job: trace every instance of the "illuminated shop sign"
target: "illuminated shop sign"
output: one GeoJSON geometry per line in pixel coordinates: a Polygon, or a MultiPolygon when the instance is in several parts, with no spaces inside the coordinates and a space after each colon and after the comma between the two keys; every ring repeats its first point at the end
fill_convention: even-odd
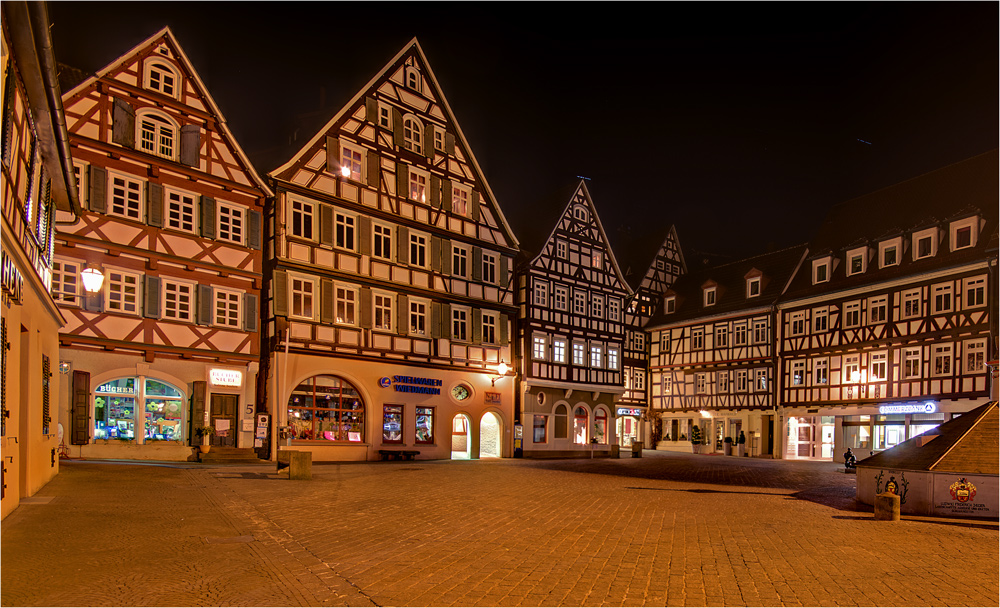
{"type": "Polygon", "coordinates": [[[114,383],[109,383],[97,387],[95,392],[100,393],[107,393],[126,394],[131,395],[135,394],[135,390],[134,386],[120,386],[114,383]]]}
{"type": "Polygon", "coordinates": [[[213,368],[209,370],[209,375],[210,381],[213,386],[228,387],[241,387],[243,380],[243,373],[239,370],[213,368]]]}
{"type": "Polygon", "coordinates": [[[879,414],[911,414],[936,413],[936,404],[932,402],[927,402],[922,404],[903,404],[883,405],[879,406],[879,414]]]}
{"type": "Polygon", "coordinates": [[[626,416],[641,417],[642,413],[642,410],[634,408],[617,408],[617,416],[626,416]]]}
{"type": "Polygon", "coordinates": [[[12,259],[11,259],[4,250],[0,256],[0,267],[2,267],[2,287],[4,299],[9,299],[15,303],[19,304],[22,302],[23,286],[23,277],[12,259]]]}
{"type": "Polygon", "coordinates": [[[436,379],[396,375],[391,378],[385,376],[379,380],[379,385],[384,388],[392,387],[397,392],[437,395],[441,395],[442,380],[436,379]]]}

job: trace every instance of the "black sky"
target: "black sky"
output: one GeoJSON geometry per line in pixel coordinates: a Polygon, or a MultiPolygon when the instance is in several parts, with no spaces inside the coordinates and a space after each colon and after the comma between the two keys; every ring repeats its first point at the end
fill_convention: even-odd
{"type": "Polygon", "coordinates": [[[517,237],[529,248],[549,233],[537,209],[562,207],[568,201],[545,197],[585,176],[622,268],[646,265],[671,224],[675,224],[690,265],[710,254],[741,257],[807,241],[830,205],[998,147],[998,3],[542,3],[245,3],[51,2],[50,13],[58,61],[94,72],[168,24],[218,103],[244,150],[263,174],[284,162],[412,38],[416,35],[517,237]]]}

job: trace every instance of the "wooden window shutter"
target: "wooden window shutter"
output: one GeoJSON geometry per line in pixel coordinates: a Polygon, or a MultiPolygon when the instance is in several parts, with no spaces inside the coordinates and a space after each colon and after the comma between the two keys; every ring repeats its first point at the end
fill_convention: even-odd
{"type": "Polygon", "coordinates": [[[445,137],[445,141],[446,153],[451,156],[455,156],[455,138],[454,134],[450,132],[446,132],[445,137]]]}
{"type": "Polygon", "coordinates": [[[503,287],[507,287],[509,279],[508,274],[509,273],[508,266],[508,257],[501,255],[499,262],[499,269],[498,284],[503,287]]]}
{"type": "Polygon", "coordinates": [[[445,338],[451,338],[452,319],[451,316],[451,305],[443,303],[439,305],[440,327],[440,337],[445,338]]]}
{"type": "Polygon", "coordinates": [[[334,241],[334,212],[332,207],[324,204],[320,204],[320,217],[319,236],[320,244],[329,247],[333,247],[334,241]]]}
{"type": "Polygon", "coordinates": [[[478,222],[480,221],[480,197],[478,191],[473,190],[471,198],[470,207],[471,207],[469,216],[473,221],[478,222]]]}
{"type": "Polygon", "coordinates": [[[135,111],[129,103],[122,99],[115,97],[113,103],[112,142],[130,148],[135,148],[135,111]]]}
{"type": "Polygon", "coordinates": [[[152,182],[147,182],[147,225],[155,227],[163,227],[163,189],[162,185],[152,182]]]}
{"type": "Polygon", "coordinates": [[[144,317],[157,319],[160,318],[160,277],[146,276],[144,282],[144,317]]]}
{"type": "Polygon", "coordinates": [[[72,380],[72,426],[71,445],[85,445],[89,443],[91,426],[90,421],[90,372],[74,370],[72,380]]]}
{"type": "Polygon", "coordinates": [[[276,316],[286,317],[288,314],[288,280],[287,271],[275,269],[273,273],[272,280],[272,300],[273,314],[276,316]]]}
{"type": "Polygon", "coordinates": [[[404,200],[408,199],[409,193],[408,174],[407,165],[403,163],[397,163],[396,168],[396,195],[400,198],[404,200]]]}
{"type": "Polygon", "coordinates": [[[335,316],[334,303],[335,299],[334,294],[334,283],[332,279],[322,278],[320,281],[320,322],[325,325],[333,325],[335,321],[335,316]]]}
{"type": "Polygon", "coordinates": [[[200,198],[201,216],[201,232],[201,237],[214,239],[216,235],[216,201],[210,197],[202,195],[200,198]]]}
{"type": "Polygon", "coordinates": [[[259,320],[258,297],[256,294],[246,293],[243,296],[243,313],[244,317],[243,328],[245,332],[257,332],[259,327],[259,320]]]}
{"type": "Polygon", "coordinates": [[[366,121],[373,124],[378,124],[378,103],[372,96],[366,96],[365,100],[366,114],[366,121]]]}
{"type": "Polygon", "coordinates": [[[205,418],[207,391],[207,382],[202,380],[192,382],[191,409],[191,431],[189,434],[189,441],[190,445],[197,445],[201,440],[193,430],[205,424],[205,418]]]}
{"type": "Polygon", "coordinates": [[[480,247],[474,246],[472,250],[472,277],[474,281],[480,281],[483,279],[482,274],[482,248],[480,247]]]}
{"type": "Polygon", "coordinates": [[[366,328],[372,328],[372,293],[370,287],[362,287],[360,290],[360,319],[361,327],[366,328]]]}
{"type": "Polygon", "coordinates": [[[371,220],[369,216],[359,216],[358,227],[358,240],[360,253],[364,255],[371,255],[371,235],[372,229],[371,224],[371,220]]]}
{"type": "Polygon", "coordinates": [[[381,159],[377,151],[373,150],[367,150],[367,185],[378,190],[380,186],[381,163],[381,159]]]}
{"type": "Polygon", "coordinates": [[[432,270],[440,272],[444,272],[441,262],[442,241],[439,237],[433,236],[431,237],[430,260],[429,259],[431,271],[432,270]]]}
{"type": "Polygon", "coordinates": [[[84,292],[82,296],[82,306],[85,311],[98,313],[103,312],[104,300],[104,289],[96,293],[90,293],[84,292]]]}
{"type": "Polygon", "coordinates": [[[329,135],[326,139],[327,165],[327,171],[333,175],[340,176],[339,167],[340,169],[340,151],[339,140],[329,135]]]}
{"type": "Polygon", "coordinates": [[[181,126],[180,143],[180,162],[185,165],[193,167],[200,167],[201,127],[195,124],[181,126]]]}
{"type": "Polygon", "coordinates": [[[107,183],[107,177],[105,169],[90,164],[90,181],[89,185],[90,189],[89,203],[91,211],[102,213],[106,213],[107,201],[106,191],[107,183]]]}
{"type": "Polygon", "coordinates": [[[262,246],[262,215],[260,211],[252,210],[248,210],[248,217],[247,246],[252,249],[257,250],[261,250],[262,246]]]}
{"type": "Polygon", "coordinates": [[[213,289],[211,285],[198,285],[197,320],[197,324],[207,326],[212,325],[213,299],[213,289]]]}
{"type": "Polygon", "coordinates": [[[397,109],[393,107],[391,110],[392,118],[393,142],[396,147],[401,148],[404,146],[402,113],[397,109]]]}
{"type": "Polygon", "coordinates": [[[442,181],[437,175],[431,175],[430,180],[430,205],[435,208],[440,208],[441,204],[441,191],[442,181]]]}
{"type": "Polygon", "coordinates": [[[404,294],[399,294],[397,300],[397,333],[401,335],[406,335],[409,331],[409,304],[408,297],[404,294]]]}
{"type": "Polygon", "coordinates": [[[442,206],[443,210],[449,213],[453,211],[453,182],[446,180],[443,184],[442,201],[442,206]]]}
{"type": "Polygon", "coordinates": [[[454,273],[456,269],[452,268],[453,256],[453,250],[452,241],[447,239],[440,239],[440,247],[439,252],[440,256],[439,267],[440,272],[449,274],[454,273]]]}
{"type": "Polygon", "coordinates": [[[498,329],[498,340],[500,345],[508,345],[508,331],[509,317],[505,314],[500,314],[499,317],[497,331],[498,329]]]}
{"type": "Polygon", "coordinates": [[[472,309],[472,334],[473,342],[478,344],[482,342],[482,311],[478,309],[472,309]]]}
{"type": "Polygon", "coordinates": [[[397,229],[397,264],[404,264],[404,265],[409,263],[409,231],[407,227],[403,226],[399,226],[397,229]]]}
{"type": "Polygon", "coordinates": [[[429,124],[424,127],[423,152],[428,159],[433,159],[435,154],[434,141],[434,125],[429,124]]]}

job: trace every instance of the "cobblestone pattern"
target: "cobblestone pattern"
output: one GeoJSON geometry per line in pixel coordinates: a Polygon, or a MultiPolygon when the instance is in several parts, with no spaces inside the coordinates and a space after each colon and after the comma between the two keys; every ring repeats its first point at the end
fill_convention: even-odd
{"type": "Polygon", "coordinates": [[[833,463],[791,462],[646,452],[643,459],[532,461],[514,460],[313,465],[313,481],[280,480],[268,467],[171,468],[71,463],[40,494],[57,496],[49,505],[22,505],[2,523],[2,605],[105,605],[588,606],[621,605],[712,606],[998,605],[998,531],[995,523],[907,518],[900,522],[876,522],[868,510],[854,510],[854,476],[837,472],[833,463]],[[206,543],[205,537],[235,542],[206,543]]]}

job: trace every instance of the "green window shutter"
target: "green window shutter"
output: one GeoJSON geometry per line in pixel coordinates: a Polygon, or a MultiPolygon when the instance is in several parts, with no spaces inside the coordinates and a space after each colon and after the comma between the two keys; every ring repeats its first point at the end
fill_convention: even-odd
{"type": "Polygon", "coordinates": [[[441,320],[441,304],[432,301],[430,308],[430,337],[435,338],[442,337],[441,320]]]}
{"type": "Polygon", "coordinates": [[[401,112],[395,108],[391,109],[392,118],[393,140],[394,145],[398,148],[402,148],[404,145],[403,130],[403,121],[401,112]]]}
{"type": "Polygon", "coordinates": [[[326,139],[327,165],[327,171],[332,174],[338,176],[340,175],[340,152],[339,139],[329,136],[326,139]]]}
{"type": "Polygon", "coordinates": [[[371,234],[372,230],[370,217],[366,216],[360,216],[358,224],[358,240],[360,253],[364,255],[371,255],[371,234]]]}
{"type": "Polygon", "coordinates": [[[332,206],[320,204],[320,215],[319,238],[321,245],[332,247],[334,243],[334,214],[332,206]]]}
{"type": "Polygon", "coordinates": [[[472,252],[472,277],[474,281],[482,281],[482,248],[474,246],[472,252]]]}
{"type": "Polygon", "coordinates": [[[157,319],[160,318],[160,278],[146,275],[144,282],[144,317],[157,319]]]}
{"type": "Polygon", "coordinates": [[[210,197],[201,195],[201,237],[208,238],[214,239],[216,235],[216,201],[210,197]]]}
{"type": "Polygon", "coordinates": [[[443,303],[439,306],[440,317],[441,337],[450,339],[451,337],[452,322],[451,305],[443,303]]]}
{"type": "Polygon", "coordinates": [[[404,294],[399,294],[397,300],[397,333],[401,335],[406,335],[409,330],[409,304],[408,297],[404,294]]]}
{"type": "Polygon", "coordinates": [[[190,445],[198,445],[202,439],[195,434],[194,429],[204,425],[206,405],[207,387],[207,382],[202,380],[192,382],[191,409],[191,431],[189,435],[189,439],[190,445]]]}
{"type": "Polygon", "coordinates": [[[507,287],[509,278],[508,275],[509,272],[508,267],[508,257],[501,255],[499,263],[500,268],[499,269],[498,284],[502,287],[507,287]]]}
{"type": "Polygon", "coordinates": [[[472,334],[473,342],[477,344],[482,343],[482,311],[478,309],[472,309],[472,334]]]}
{"type": "Polygon", "coordinates": [[[366,114],[366,121],[373,124],[377,124],[378,120],[378,103],[372,96],[366,96],[365,100],[366,114]]]}
{"type": "Polygon", "coordinates": [[[471,205],[470,214],[470,218],[475,222],[480,222],[480,199],[479,192],[474,190],[472,193],[470,207],[471,205]]]}
{"type": "Polygon", "coordinates": [[[260,211],[252,210],[248,210],[247,246],[252,249],[261,251],[262,245],[262,215],[260,211]]]}
{"type": "Polygon", "coordinates": [[[371,289],[367,287],[362,287],[360,291],[360,317],[361,327],[366,328],[372,328],[372,296],[371,289]]]}
{"type": "Polygon", "coordinates": [[[135,148],[135,111],[129,103],[122,99],[115,97],[113,103],[112,142],[130,148],[135,148]]]}
{"type": "Polygon", "coordinates": [[[500,314],[498,321],[498,339],[500,345],[508,345],[508,331],[509,317],[505,314],[500,314]]]}
{"type": "Polygon", "coordinates": [[[442,239],[433,235],[431,238],[430,265],[431,270],[441,272],[445,272],[441,263],[442,239]]]}
{"type": "Polygon", "coordinates": [[[257,332],[259,325],[258,295],[254,294],[246,293],[243,296],[243,310],[244,318],[243,329],[247,332],[257,332]]]}
{"type": "Polygon", "coordinates": [[[449,213],[453,211],[453,206],[452,202],[453,198],[453,182],[446,180],[443,184],[442,201],[442,206],[443,210],[449,213]]]}
{"type": "Polygon", "coordinates": [[[378,190],[380,186],[381,163],[381,159],[377,151],[373,150],[368,150],[367,155],[367,185],[378,190]]]}
{"type": "Polygon", "coordinates": [[[435,208],[440,208],[441,204],[441,187],[442,183],[440,178],[435,175],[431,175],[430,180],[430,205],[435,208]]]}
{"type": "Polygon", "coordinates": [[[180,141],[180,162],[188,166],[195,167],[199,167],[200,163],[201,131],[200,126],[193,124],[181,126],[180,141]]]}
{"type": "Polygon", "coordinates": [[[163,190],[162,185],[151,182],[147,182],[147,225],[155,227],[163,227],[163,190]]]}
{"type": "Polygon", "coordinates": [[[451,156],[455,156],[455,135],[450,132],[446,132],[445,139],[446,153],[451,156]]]}
{"type": "Polygon", "coordinates": [[[397,263],[405,265],[409,263],[409,231],[407,227],[403,226],[399,226],[397,229],[397,263]]]}
{"type": "Polygon", "coordinates": [[[335,298],[334,289],[335,289],[333,279],[324,278],[320,280],[320,320],[323,325],[333,325],[335,321],[335,317],[334,302],[335,298]]]}
{"type": "Polygon", "coordinates": [[[211,285],[198,285],[197,320],[198,325],[212,325],[213,297],[213,289],[211,285]]]}
{"type": "Polygon", "coordinates": [[[288,280],[287,271],[281,270],[274,270],[272,278],[272,306],[274,315],[283,317],[288,315],[288,280]]]}
{"type": "Polygon", "coordinates": [[[90,164],[90,201],[90,210],[99,213],[106,213],[107,201],[106,189],[107,187],[107,177],[105,169],[90,164]]]}
{"type": "Polygon", "coordinates": [[[434,143],[434,126],[430,124],[424,126],[424,144],[423,148],[424,156],[429,159],[433,159],[435,154],[434,143]]]}
{"type": "Polygon", "coordinates": [[[407,165],[403,163],[397,163],[396,168],[396,194],[400,199],[405,200],[409,198],[408,179],[408,174],[407,165]]]}
{"type": "Polygon", "coordinates": [[[72,380],[73,401],[72,406],[72,445],[85,445],[89,443],[91,426],[90,421],[90,372],[74,370],[72,380]]]}

